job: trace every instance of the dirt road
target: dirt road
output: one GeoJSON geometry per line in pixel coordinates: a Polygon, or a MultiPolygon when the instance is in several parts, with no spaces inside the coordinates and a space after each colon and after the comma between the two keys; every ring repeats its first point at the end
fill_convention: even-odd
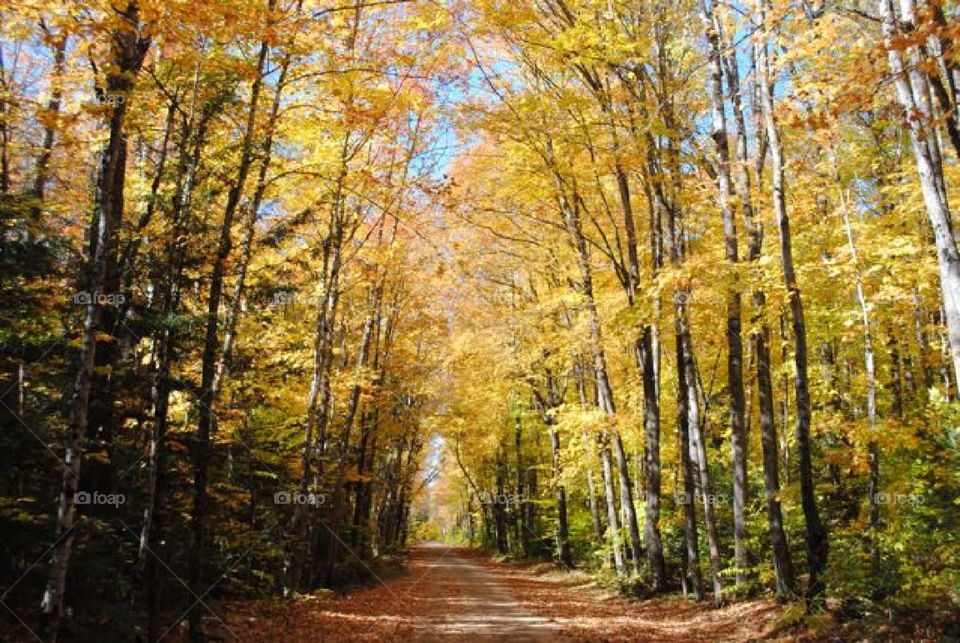
{"type": "Polygon", "coordinates": [[[424,571],[420,583],[425,584],[425,592],[414,600],[424,609],[418,610],[425,615],[417,625],[418,640],[457,640],[461,638],[477,641],[543,642],[556,640],[559,635],[559,628],[555,622],[526,610],[497,575],[440,543],[428,543],[415,549],[413,555],[424,571]]]}
{"type": "Polygon", "coordinates": [[[451,643],[482,641],[519,642],[622,641],[741,641],[765,638],[782,610],[768,601],[758,600],[736,603],[720,609],[703,609],[703,605],[677,595],[638,602],[600,588],[584,573],[570,573],[493,562],[483,553],[429,542],[411,549],[402,575],[382,579],[376,585],[342,596],[321,594],[301,597],[295,601],[235,604],[216,608],[216,617],[207,617],[207,628],[216,640],[266,642],[409,641],[451,643]]]}

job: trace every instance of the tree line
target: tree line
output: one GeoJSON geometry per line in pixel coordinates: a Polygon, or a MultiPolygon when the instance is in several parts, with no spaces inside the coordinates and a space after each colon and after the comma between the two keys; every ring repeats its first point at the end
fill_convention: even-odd
{"type": "Polygon", "coordinates": [[[476,292],[459,304],[451,369],[457,398],[446,413],[447,465],[456,480],[435,491],[452,508],[442,514],[444,525],[462,537],[506,553],[546,556],[565,566],[587,565],[628,591],[648,595],[677,590],[718,604],[763,592],[815,611],[837,598],[850,616],[955,600],[956,515],[956,411],[960,322],[957,242],[950,211],[957,171],[957,6],[949,2],[810,3],[705,1],[640,3],[546,0],[529,4],[480,3],[462,27],[475,90],[458,115],[475,142],[452,162],[447,232],[462,254],[460,280],[476,292]]]}
{"type": "Polygon", "coordinates": [[[445,55],[437,25],[417,7],[276,0],[196,5],[132,0],[116,4],[22,2],[4,8],[0,62],[2,265],[2,501],[4,630],[47,640],[133,637],[156,642],[186,621],[191,639],[202,639],[205,622],[221,621],[211,601],[292,594],[372,580],[372,560],[402,549],[411,533],[410,506],[419,489],[431,402],[427,394],[435,362],[428,350],[436,315],[426,287],[410,277],[429,257],[415,231],[436,181],[437,70],[445,55]]]}

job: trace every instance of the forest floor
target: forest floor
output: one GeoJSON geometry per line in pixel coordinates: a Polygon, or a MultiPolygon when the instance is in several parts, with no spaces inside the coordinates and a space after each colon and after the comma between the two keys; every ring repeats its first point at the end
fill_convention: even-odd
{"type": "MultiPolygon", "coordinates": [[[[785,609],[765,600],[737,602],[720,609],[704,609],[704,604],[674,597],[635,601],[601,588],[584,573],[545,570],[540,566],[496,562],[481,552],[431,543],[412,548],[401,575],[345,595],[304,596],[284,603],[232,604],[217,609],[217,618],[206,619],[212,638],[225,640],[306,642],[347,641],[501,641],[505,642],[574,641],[741,641],[773,638],[785,609]]],[[[782,638],[796,641],[796,634],[782,638]]]]}

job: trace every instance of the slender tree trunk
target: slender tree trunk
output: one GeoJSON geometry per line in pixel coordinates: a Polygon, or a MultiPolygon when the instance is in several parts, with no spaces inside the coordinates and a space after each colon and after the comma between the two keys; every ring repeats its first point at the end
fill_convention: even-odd
{"type": "Polygon", "coordinates": [[[10,161],[9,152],[11,140],[9,117],[10,112],[8,105],[7,97],[10,93],[10,88],[7,79],[6,67],[4,62],[2,46],[0,49],[0,195],[7,196],[10,190],[10,161]]]}
{"type": "MultiPolygon", "coordinates": [[[[580,291],[586,300],[592,364],[596,384],[597,404],[611,422],[615,419],[616,411],[603,348],[599,318],[593,294],[592,272],[589,261],[589,254],[583,233],[579,211],[579,199],[567,199],[561,178],[554,168],[555,185],[562,215],[570,240],[576,251],[581,280],[580,291]]],[[[615,495],[610,450],[610,443],[612,438],[619,469],[621,486],[621,505],[628,517],[633,513],[630,485],[625,454],[619,432],[614,428],[604,428],[601,437],[601,461],[611,540],[617,574],[624,575],[624,555],[621,541],[615,495]]],[[[548,146],[548,158],[552,159],[552,146],[548,146]]]]}
{"type": "MultiPolygon", "coordinates": [[[[247,208],[247,216],[242,226],[244,236],[241,241],[239,265],[233,291],[225,317],[223,339],[211,386],[211,399],[215,402],[218,396],[224,375],[228,371],[246,283],[247,273],[252,256],[253,244],[260,207],[266,192],[268,171],[272,162],[273,142],[276,129],[281,101],[292,56],[290,49],[294,43],[295,37],[291,36],[281,63],[272,103],[265,127],[264,136],[260,151],[260,165],[253,195],[247,208]]],[[[299,16],[302,0],[297,3],[296,15],[299,16]]]]}
{"type": "MultiPolygon", "coordinates": [[[[690,436],[690,450],[700,481],[701,498],[704,509],[704,520],[706,528],[712,579],[714,604],[719,607],[723,602],[723,595],[721,574],[722,564],[715,515],[715,502],[708,463],[703,428],[705,422],[692,412],[689,426],[690,436]]],[[[685,361],[685,377],[688,381],[696,376],[695,365],[690,351],[685,349],[683,357],[685,361]]],[[[688,401],[691,409],[695,408],[695,399],[688,401]]]]}
{"type": "MultiPolygon", "coordinates": [[[[599,542],[603,542],[605,531],[602,521],[597,500],[597,495],[594,478],[593,461],[594,453],[588,453],[586,460],[586,475],[588,502],[594,531],[599,542]]],[[[575,381],[581,409],[586,409],[588,404],[584,371],[584,366],[580,360],[576,357],[573,369],[575,381]]],[[[587,433],[582,433],[583,443],[589,448],[592,441],[587,433]]]]}
{"type": "Polygon", "coordinates": [[[518,413],[514,419],[514,440],[516,463],[516,485],[515,489],[517,502],[514,506],[514,515],[515,539],[520,545],[524,555],[529,557],[529,549],[530,545],[528,536],[530,527],[526,520],[525,502],[524,502],[525,472],[522,454],[522,422],[518,413]]]}
{"type": "MultiPolygon", "coordinates": [[[[738,585],[744,582],[749,563],[746,544],[747,454],[747,438],[745,428],[745,400],[743,378],[743,362],[741,296],[735,281],[727,290],[727,306],[726,333],[728,352],[728,383],[730,399],[731,446],[733,485],[733,503],[736,579],[738,585]]],[[[712,136],[717,155],[717,179],[725,242],[725,257],[732,267],[739,262],[737,232],[733,211],[730,204],[732,199],[729,146],[723,92],[723,57],[721,51],[721,33],[714,6],[708,7],[705,1],[702,6],[702,17],[709,47],[708,58],[709,62],[708,75],[712,109],[712,136]]]]}
{"type": "MultiPolygon", "coordinates": [[[[126,144],[124,126],[127,104],[126,100],[113,106],[108,144],[103,152],[95,210],[91,223],[91,250],[87,266],[86,285],[91,295],[86,306],[78,368],[71,394],[67,441],[54,544],[52,550],[49,576],[41,604],[43,635],[53,642],[57,639],[62,616],[68,566],[73,544],[76,515],[75,497],[78,490],[85,438],[88,430],[88,409],[98,333],[102,315],[101,305],[93,294],[102,290],[107,279],[109,267],[116,262],[116,236],[123,214],[126,144]]],[[[123,26],[114,33],[112,55],[117,71],[108,76],[108,91],[128,93],[141,67],[151,40],[140,35],[139,5],[131,1],[120,14],[123,26]]]]}
{"type": "Polygon", "coordinates": [[[960,125],[958,125],[958,97],[956,72],[960,70],[960,66],[945,54],[952,53],[954,43],[949,34],[948,24],[941,3],[937,2],[932,3],[928,0],[921,0],[921,5],[931,13],[937,29],[928,39],[928,48],[936,63],[936,68],[928,72],[928,78],[940,108],[941,116],[946,126],[948,134],[956,154],[960,159],[960,125]]]}
{"type": "Polygon", "coordinates": [[[773,201],[779,236],[784,283],[789,295],[789,301],[795,345],[795,387],[797,414],[796,432],[802,508],[805,520],[805,539],[809,571],[809,583],[806,597],[809,604],[825,590],[822,574],[826,565],[828,552],[827,534],[819,515],[815,494],[810,436],[811,409],[808,379],[808,355],[805,320],[800,289],[796,278],[792,252],[792,241],[786,203],[783,154],[779,131],[773,111],[773,98],[766,53],[766,35],[764,27],[765,0],[756,0],[755,11],[756,28],[760,35],[760,42],[757,46],[757,64],[763,114],[772,162],[773,201]]]}
{"type": "MultiPolygon", "coordinates": [[[[159,331],[157,355],[158,364],[155,382],[153,386],[154,416],[148,463],[148,496],[141,533],[137,564],[145,566],[145,582],[147,586],[148,640],[155,641],[160,634],[160,616],[157,547],[165,476],[164,463],[165,437],[169,430],[168,412],[171,389],[170,375],[175,353],[176,331],[168,326],[159,331]]],[[[171,217],[173,236],[167,247],[167,258],[171,270],[161,301],[161,315],[165,320],[179,307],[180,287],[185,259],[183,236],[184,223],[189,213],[194,176],[199,164],[205,136],[207,119],[202,119],[198,127],[192,153],[190,147],[194,129],[192,108],[191,115],[182,128],[176,186],[171,217]]]]}
{"type": "Polygon", "coordinates": [[[391,313],[386,314],[387,332],[385,338],[381,330],[384,319],[379,310],[373,322],[372,370],[375,374],[370,387],[371,402],[368,409],[361,417],[362,432],[358,457],[358,479],[356,485],[356,496],[351,539],[352,544],[362,558],[372,557],[368,532],[369,518],[373,488],[372,481],[368,482],[364,480],[366,469],[372,473],[375,467],[377,448],[377,431],[380,419],[378,401],[378,394],[384,381],[391,339],[390,335],[391,313]]]}
{"type": "Polygon", "coordinates": [[[619,519],[616,504],[609,440],[609,434],[605,431],[601,437],[600,446],[601,469],[605,503],[607,510],[608,533],[610,540],[615,570],[618,576],[622,576],[624,572],[624,556],[621,539],[619,519]]]}
{"type": "Polygon", "coordinates": [[[666,570],[659,523],[662,480],[660,454],[660,425],[659,390],[657,375],[654,329],[650,324],[643,327],[639,347],[639,359],[642,365],[642,385],[644,397],[644,471],[646,487],[644,537],[655,590],[662,591],[666,584],[666,570]]]}
{"type": "Polygon", "coordinates": [[[572,568],[573,564],[572,555],[569,539],[569,532],[565,486],[559,482],[562,472],[560,441],[559,431],[550,430],[550,436],[553,477],[555,482],[558,519],[557,528],[557,547],[560,564],[567,568],[572,568]]]}
{"type": "Polygon", "coordinates": [[[860,309],[863,328],[864,354],[864,366],[866,377],[866,407],[869,437],[868,449],[869,465],[869,511],[870,539],[874,570],[879,572],[879,548],[877,531],[879,524],[879,455],[876,440],[876,372],[872,328],[869,307],[865,296],[863,278],[849,217],[847,196],[840,183],[839,172],[835,177],[838,184],[843,222],[855,274],[856,299],[860,309]]]}
{"type": "Polygon", "coordinates": [[[504,503],[499,500],[504,497],[505,471],[506,466],[505,457],[502,452],[499,452],[497,457],[495,482],[496,486],[496,498],[493,499],[492,506],[495,524],[497,553],[506,555],[509,551],[505,511],[504,503]]]}
{"type": "Polygon", "coordinates": [[[357,358],[357,363],[342,429],[338,457],[338,467],[333,489],[333,499],[331,511],[331,532],[334,537],[330,547],[324,577],[325,584],[329,584],[332,580],[339,542],[338,532],[341,518],[343,493],[343,481],[349,461],[349,447],[352,431],[360,400],[363,374],[367,364],[374,331],[374,324],[379,317],[383,290],[382,280],[371,293],[371,310],[363,328],[361,343],[357,358]]]}
{"type": "MultiPolygon", "coordinates": [[[[757,359],[758,403],[759,408],[765,496],[768,525],[770,534],[776,578],[776,591],[778,599],[785,600],[793,597],[795,593],[795,579],[791,555],[784,527],[780,500],[779,463],[779,448],[774,410],[773,391],[769,344],[769,328],[765,321],[761,321],[759,330],[753,337],[757,359]]],[[[762,315],[765,299],[762,292],[758,292],[753,295],[758,314],[762,315]]]]}
{"type": "MultiPolygon", "coordinates": [[[[301,453],[301,468],[299,492],[306,493],[312,477],[319,478],[320,470],[314,471],[314,462],[323,450],[326,439],[326,428],[329,417],[330,384],[329,380],[332,358],[333,333],[339,302],[339,279],[342,244],[336,214],[332,214],[331,225],[336,226],[327,239],[328,252],[333,255],[323,263],[331,263],[326,275],[315,327],[313,371],[307,404],[307,416],[301,453]]],[[[291,542],[285,563],[284,594],[300,590],[302,569],[306,559],[305,543],[307,527],[303,507],[299,504],[294,507],[293,516],[287,530],[291,542]]]]}
{"type": "MultiPolygon", "coordinates": [[[[630,307],[634,305],[639,284],[639,257],[636,230],[628,177],[618,160],[614,166],[627,240],[627,268],[628,272],[627,287],[627,296],[630,307]]],[[[615,444],[620,475],[622,504],[625,508],[626,519],[631,542],[632,562],[634,575],[640,575],[640,559],[643,554],[643,549],[633,497],[632,481],[629,476],[627,464],[621,437],[618,430],[615,434],[615,444]]],[[[611,128],[614,141],[615,153],[619,155],[619,146],[616,131],[611,118],[611,128]]],[[[642,371],[642,364],[637,362],[636,367],[642,371]]]]}
{"type": "Polygon", "coordinates": [[[935,150],[931,149],[931,128],[929,111],[925,109],[927,100],[926,82],[919,69],[914,69],[907,75],[900,46],[894,41],[899,37],[896,14],[891,0],[879,0],[878,7],[883,23],[884,40],[888,55],[888,62],[899,102],[906,115],[905,120],[909,135],[926,210],[932,227],[936,246],[942,299],[954,377],[954,381],[960,381],[960,257],[952,228],[951,215],[945,192],[942,188],[942,169],[937,162],[935,150]]]}
{"type": "MultiPolygon", "coordinates": [[[[39,216],[39,209],[45,199],[45,189],[48,181],[49,165],[52,154],[60,116],[62,97],[63,92],[62,85],[66,70],[66,51],[68,36],[60,35],[54,39],[54,67],[51,79],[51,94],[46,106],[44,134],[41,152],[36,161],[33,190],[33,196],[36,200],[32,212],[35,218],[39,216]]],[[[41,22],[45,32],[47,32],[45,24],[41,22]]]]}
{"type": "MultiPolygon", "coordinates": [[[[542,394],[535,386],[533,391],[534,399],[542,420],[549,434],[551,454],[552,482],[555,491],[557,510],[557,545],[556,554],[561,565],[569,570],[573,565],[569,529],[566,489],[561,480],[563,471],[560,432],[555,428],[556,420],[552,412],[563,403],[563,393],[557,390],[556,380],[549,368],[545,370],[546,395],[542,394]]],[[[531,523],[531,530],[535,527],[531,523]]]]}
{"type": "MultiPolygon", "coordinates": [[[[192,512],[189,560],[189,586],[196,596],[202,596],[207,590],[203,585],[204,549],[206,537],[207,503],[207,483],[210,436],[214,429],[216,418],[212,407],[216,404],[214,382],[217,368],[219,316],[227,263],[233,248],[232,227],[253,158],[253,139],[260,93],[262,87],[269,45],[265,39],[260,46],[255,77],[252,84],[250,102],[241,147],[241,155],[235,181],[228,193],[216,254],[211,274],[206,315],[205,333],[201,363],[201,394],[197,400],[198,416],[198,428],[193,451],[194,479],[194,503],[192,512]]],[[[189,612],[189,629],[191,640],[202,639],[201,624],[202,607],[196,604],[189,612]]],[[[273,12],[276,0],[268,0],[268,13],[273,12]]]]}
{"type": "Polygon", "coordinates": [[[683,480],[683,493],[678,496],[678,502],[682,507],[684,517],[685,553],[687,572],[695,599],[699,601],[703,596],[702,580],[699,559],[699,547],[696,514],[696,488],[691,457],[690,439],[691,415],[696,422],[697,413],[695,409],[697,402],[687,365],[690,348],[688,344],[685,291],[678,291],[675,300],[675,320],[678,387],[677,394],[677,418],[680,467],[683,480]]]}
{"type": "MultiPolygon", "coordinates": [[[[793,598],[795,591],[795,580],[791,555],[784,527],[780,501],[779,450],[771,371],[770,332],[766,316],[766,296],[761,288],[755,288],[753,294],[754,317],[753,324],[756,329],[751,336],[751,343],[756,365],[757,392],[766,511],[776,577],[776,595],[781,601],[793,598]]],[[[729,55],[726,59],[726,70],[730,83],[736,127],[738,167],[738,190],[743,213],[744,227],[748,236],[747,260],[753,264],[760,258],[763,241],[763,227],[754,216],[748,166],[746,123],[739,95],[739,74],[735,56],[729,55]]],[[[753,122],[757,141],[764,140],[763,115],[759,112],[753,122]]],[[[755,166],[759,178],[763,163],[761,152],[758,148],[755,166]]]]}

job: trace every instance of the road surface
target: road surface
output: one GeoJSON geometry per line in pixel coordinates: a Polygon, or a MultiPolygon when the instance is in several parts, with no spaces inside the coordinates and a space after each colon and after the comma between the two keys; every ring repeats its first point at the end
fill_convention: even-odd
{"type": "Polygon", "coordinates": [[[368,572],[377,578],[373,584],[342,595],[321,591],[289,601],[245,602],[217,607],[207,620],[214,640],[262,643],[420,642],[458,643],[495,641],[502,643],[583,641],[673,643],[759,640],[772,636],[783,609],[763,598],[731,604],[721,609],[706,609],[703,604],[675,595],[635,601],[598,586],[586,572],[547,572],[547,566],[536,567],[494,563],[487,554],[437,543],[427,543],[411,548],[402,573],[368,572]]]}
{"type": "Polygon", "coordinates": [[[427,543],[412,550],[412,567],[424,569],[415,589],[417,596],[412,602],[422,610],[413,610],[421,613],[415,626],[417,631],[416,641],[451,640],[528,642],[555,641],[559,635],[559,628],[556,622],[526,610],[498,576],[459,554],[457,550],[440,543],[427,543]]]}

